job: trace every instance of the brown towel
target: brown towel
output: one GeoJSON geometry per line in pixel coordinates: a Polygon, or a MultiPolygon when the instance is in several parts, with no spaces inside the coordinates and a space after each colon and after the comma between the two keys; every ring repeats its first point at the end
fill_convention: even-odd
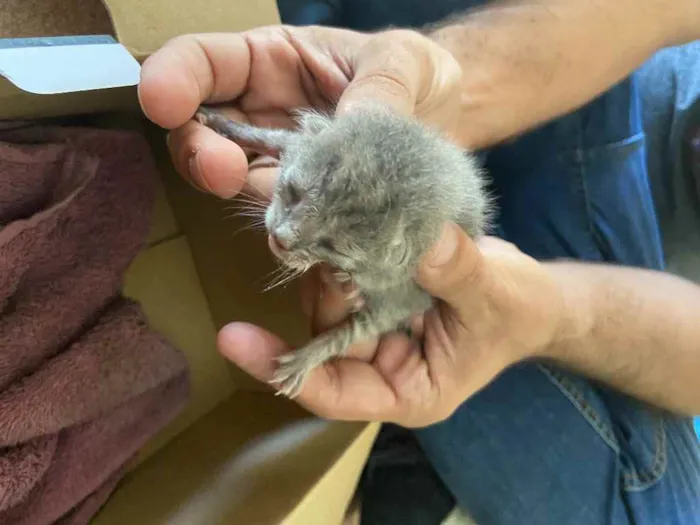
{"type": "Polygon", "coordinates": [[[148,440],[180,411],[188,399],[189,383],[185,358],[150,328],[138,304],[120,296],[123,274],[146,240],[154,194],[154,169],[145,140],[135,132],[32,126],[0,131],[0,522],[4,525],[86,524],[117,485],[126,464],[148,440]]]}

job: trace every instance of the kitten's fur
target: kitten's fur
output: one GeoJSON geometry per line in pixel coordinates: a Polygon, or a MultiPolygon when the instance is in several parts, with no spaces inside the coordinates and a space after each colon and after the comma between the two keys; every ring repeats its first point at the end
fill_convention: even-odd
{"type": "Polygon", "coordinates": [[[319,336],[303,347],[278,358],[279,366],[273,381],[282,393],[292,397],[298,394],[308,373],[330,359],[342,356],[347,348],[356,342],[404,328],[410,316],[431,309],[433,299],[415,283],[413,276],[421,258],[438,239],[445,221],[457,222],[471,237],[484,235],[492,210],[485,189],[484,179],[472,156],[412,118],[400,116],[378,105],[372,105],[335,118],[310,111],[299,112],[298,130],[269,130],[231,121],[210,109],[202,107],[196,117],[198,121],[242,146],[279,157],[281,173],[265,217],[266,229],[288,244],[288,251],[277,254],[286,266],[302,271],[323,261],[340,270],[337,277],[352,281],[359,294],[358,307],[347,324],[319,336]]]}

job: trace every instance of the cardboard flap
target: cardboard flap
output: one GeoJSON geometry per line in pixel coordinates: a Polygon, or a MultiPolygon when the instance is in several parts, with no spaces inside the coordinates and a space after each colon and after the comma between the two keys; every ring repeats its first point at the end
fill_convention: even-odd
{"type": "Polygon", "coordinates": [[[112,24],[104,4],[99,0],[2,0],[0,12],[0,38],[22,38],[106,34],[114,36],[112,24]]]}
{"type": "Polygon", "coordinates": [[[170,39],[183,34],[217,32],[234,32],[246,30],[254,27],[279,23],[279,15],[275,0],[238,1],[234,0],[209,0],[202,2],[178,0],[104,0],[119,40],[137,59],[142,60],[159,48],[170,39]]]}
{"type": "Polygon", "coordinates": [[[139,110],[136,89],[140,74],[138,61],[142,61],[173,37],[190,33],[217,32],[233,32],[280,22],[275,0],[257,0],[253,2],[230,0],[208,0],[204,3],[181,0],[86,0],[2,0],[3,7],[0,11],[0,77],[0,120],[63,116],[115,110],[139,110]]]}
{"type": "Polygon", "coordinates": [[[330,423],[310,417],[299,406],[268,394],[240,392],[233,395],[129,474],[93,521],[95,525],[340,525],[345,507],[350,499],[369,449],[378,431],[378,425],[364,425],[360,423],[330,423]]]}

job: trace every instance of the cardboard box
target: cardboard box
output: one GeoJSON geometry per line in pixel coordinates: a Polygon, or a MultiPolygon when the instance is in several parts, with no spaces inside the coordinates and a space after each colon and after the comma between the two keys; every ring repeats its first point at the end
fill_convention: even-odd
{"type": "Polygon", "coordinates": [[[173,36],[195,32],[236,31],[280,22],[274,0],[208,0],[202,3],[179,0],[42,0],[4,0],[0,16],[0,38],[22,40],[0,41],[0,45],[0,120],[96,114],[99,125],[137,127],[150,139],[162,178],[149,245],[137,259],[126,277],[125,293],[140,300],[153,326],[185,353],[190,363],[193,389],[191,402],[186,411],[148,445],[119,487],[94,521],[95,525],[141,524],[332,525],[341,523],[378,426],[320,421],[246,376],[219,355],[215,346],[216,330],[231,319],[263,324],[296,344],[306,337],[306,326],[299,313],[295,287],[263,294],[261,278],[275,267],[261,234],[247,232],[232,236],[243,222],[230,216],[225,203],[194,190],[173,171],[165,146],[164,133],[144,121],[136,100],[139,63],[173,36]],[[175,295],[177,300],[166,300],[166,295],[175,295]]]}

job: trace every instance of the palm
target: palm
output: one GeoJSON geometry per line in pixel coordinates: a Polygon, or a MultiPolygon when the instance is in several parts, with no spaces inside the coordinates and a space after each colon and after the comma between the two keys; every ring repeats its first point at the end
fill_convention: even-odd
{"type": "Polygon", "coordinates": [[[262,28],[243,34],[209,34],[175,40],[150,57],[143,66],[139,94],[142,106],[149,119],[167,129],[171,129],[169,144],[174,164],[182,176],[220,197],[229,198],[242,189],[264,194],[270,189],[275,175],[267,170],[259,170],[248,179],[248,163],[242,150],[229,141],[191,121],[200,103],[226,104],[235,119],[247,120],[257,125],[287,127],[293,127],[292,111],[302,107],[329,109],[339,98],[349,81],[350,71],[346,58],[340,58],[339,48],[349,49],[360,47],[357,42],[365,36],[339,30],[294,28],[293,33],[285,28],[262,28]],[[191,160],[197,150],[199,173],[192,172],[191,160]],[[334,36],[323,41],[326,30],[334,36]]]}
{"type": "Polygon", "coordinates": [[[338,97],[349,80],[332,58],[333,52],[309,38],[303,28],[296,29],[293,36],[281,27],[260,29],[248,34],[208,34],[176,39],[150,57],[143,65],[139,91],[142,107],[151,120],[168,129],[178,128],[190,121],[200,103],[226,103],[233,100],[236,107],[258,122],[273,120],[289,123],[291,110],[300,106],[323,105],[338,97]]]}
{"type": "MultiPolygon", "coordinates": [[[[439,390],[433,380],[434,363],[429,363],[425,356],[437,354],[432,347],[435,343],[430,336],[435,330],[430,328],[438,318],[432,315],[412,324],[416,338],[423,339],[426,345],[425,354],[416,340],[411,340],[402,332],[391,333],[381,338],[359,342],[348,349],[347,358],[328,362],[312,373],[298,402],[314,411],[323,413],[327,409],[335,418],[348,419],[378,418],[391,414],[405,423],[420,424],[413,415],[405,413],[405,407],[419,407],[432,402],[439,390]]],[[[322,265],[302,275],[300,285],[302,308],[310,317],[312,337],[322,333],[348,320],[350,305],[346,299],[347,291],[331,280],[332,269],[322,265]]],[[[281,349],[269,345],[270,349],[276,353],[281,349]]]]}
{"type": "Polygon", "coordinates": [[[250,75],[245,93],[236,101],[236,105],[253,124],[274,127],[289,127],[293,125],[292,113],[296,108],[311,107],[319,109],[327,109],[338,99],[349,80],[334,61],[320,49],[292,37],[281,28],[273,28],[268,35],[257,34],[248,38],[251,59],[250,66],[250,75]]]}

